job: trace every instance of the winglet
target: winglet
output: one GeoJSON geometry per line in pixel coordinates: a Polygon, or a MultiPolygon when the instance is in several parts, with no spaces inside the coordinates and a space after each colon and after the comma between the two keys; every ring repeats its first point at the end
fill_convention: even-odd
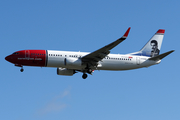
{"type": "Polygon", "coordinates": [[[131,28],[130,26],[123,36],[125,39],[127,37],[131,28]]]}
{"type": "Polygon", "coordinates": [[[164,34],[165,32],[165,30],[163,29],[159,29],[156,33],[164,34]]]}

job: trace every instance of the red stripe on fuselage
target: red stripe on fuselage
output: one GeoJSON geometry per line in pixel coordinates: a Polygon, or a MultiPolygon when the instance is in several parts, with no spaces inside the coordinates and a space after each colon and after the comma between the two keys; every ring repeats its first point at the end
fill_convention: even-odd
{"type": "Polygon", "coordinates": [[[16,65],[22,66],[26,65],[24,66],[38,66],[45,67],[46,65],[46,50],[20,50],[22,51],[18,51],[13,54],[8,56],[6,59],[8,59],[8,61],[16,65]]]}

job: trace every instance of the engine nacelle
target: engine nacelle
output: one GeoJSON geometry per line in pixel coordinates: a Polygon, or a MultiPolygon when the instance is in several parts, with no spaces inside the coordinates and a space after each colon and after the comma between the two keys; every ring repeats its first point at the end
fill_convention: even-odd
{"type": "Polygon", "coordinates": [[[82,63],[81,59],[75,58],[65,58],[64,61],[64,65],[70,67],[78,67],[82,65],[82,63]]]}
{"type": "Polygon", "coordinates": [[[72,76],[75,72],[75,71],[71,69],[61,68],[57,68],[57,74],[60,75],[72,76]]]}

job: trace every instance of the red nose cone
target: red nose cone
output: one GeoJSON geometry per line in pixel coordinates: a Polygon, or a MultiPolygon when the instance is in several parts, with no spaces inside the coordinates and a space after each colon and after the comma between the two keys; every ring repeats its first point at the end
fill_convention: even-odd
{"type": "Polygon", "coordinates": [[[11,62],[11,56],[6,56],[5,59],[6,60],[10,62],[11,62]]]}

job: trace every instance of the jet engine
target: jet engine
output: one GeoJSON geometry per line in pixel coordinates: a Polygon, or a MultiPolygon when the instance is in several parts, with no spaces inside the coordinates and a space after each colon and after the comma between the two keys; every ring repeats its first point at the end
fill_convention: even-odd
{"type": "Polygon", "coordinates": [[[63,68],[57,68],[57,74],[60,75],[71,76],[76,73],[75,72],[75,71],[71,69],[63,68]]]}
{"type": "Polygon", "coordinates": [[[75,58],[65,58],[64,61],[64,65],[70,67],[78,67],[82,65],[82,63],[81,59],[75,58]]]}

